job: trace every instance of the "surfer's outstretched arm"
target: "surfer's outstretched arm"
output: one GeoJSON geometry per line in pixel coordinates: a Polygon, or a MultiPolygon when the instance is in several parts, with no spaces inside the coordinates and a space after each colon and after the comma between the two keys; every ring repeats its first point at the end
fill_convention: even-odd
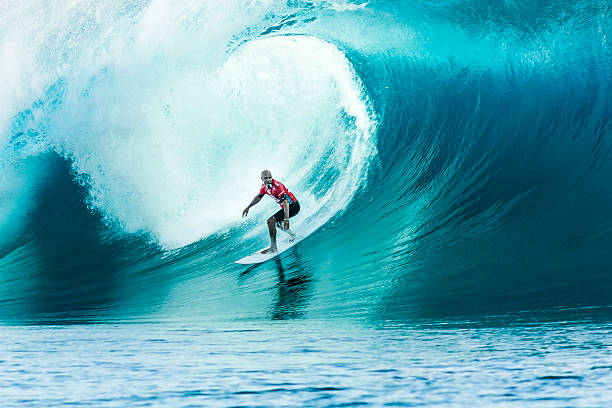
{"type": "Polygon", "coordinates": [[[260,201],[262,197],[260,195],[256,195],[251,202],[243,211],[242,215],[243,217],[247,215],[250,208],[251,207],[255,205],[260,201]]]}

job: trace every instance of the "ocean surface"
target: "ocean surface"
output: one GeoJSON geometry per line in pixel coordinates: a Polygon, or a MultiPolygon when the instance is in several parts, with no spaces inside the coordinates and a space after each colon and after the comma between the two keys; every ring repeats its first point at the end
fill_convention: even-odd
{"type": "Polygon", "coordinates": [[[607,1],[243,1],[29,1],[0,1],[0,367],[0,406],[399,406],[612,407],[612,135],[612,5],[607,1]],[[242,219],[241,213],[259,189],[264,168],[296,194],[302,208],[290,226],[303,240],[276,259],[250,268],[232,262],[269,243],[265,221],[279,207],[267,197],[242,219]]]}

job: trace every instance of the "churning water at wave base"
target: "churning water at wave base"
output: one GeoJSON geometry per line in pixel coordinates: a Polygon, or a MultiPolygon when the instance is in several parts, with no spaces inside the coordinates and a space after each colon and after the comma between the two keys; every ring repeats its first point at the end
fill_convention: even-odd
{"type": "Polygon", "coordinates": [[[610,363],[608,336],[612,255],[612,142],[610,6],[602,1],[553,1],[543,4],[468,2],[244,2],[206,3],[74,1],[53,5],[31,2],[4,5],[0,36],[0,171],[0,320],[5,323],[142,323],[125,329],[109,325],[5,330],[3,363],[12,368],[6,403],[52,406],[75,402],[62,395],[54,375],[66,376],[77,401],[108,406],[213,404],[224,405],[328,405],[360,401],[381,405],[388,402],[462,406],[480,401],[516,406],[605,406],[610,363]],[[298,196],[303,208],[292,226],[306,238],[280,258],[255,268],[238,267],[232,261],[267,243],[264,220],[278,208],[268,199],[241,220],[240,212],[258,190],[261,169],[268,168],[298,196]],[[82,359],[66,354],[65,343],[84,351],[93,341],[103,349],[82,359]],[[224,382],[209,381],[226,367],[224,382]],[[26,388],[49,397],[24,396],[26,388]],[[97,383],[110,372],[115,380],[97,383]]]}

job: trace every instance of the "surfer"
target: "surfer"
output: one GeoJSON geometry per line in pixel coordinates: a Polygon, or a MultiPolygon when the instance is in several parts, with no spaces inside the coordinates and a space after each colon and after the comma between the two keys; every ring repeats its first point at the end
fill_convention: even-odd
{"type": "Polygon", "coordinates": [[[270,195],[282,208],[267,220],[271,244],[270,248],[263,250],[263,254],[277,252],[276,233],[276,226],[293,235],[289,230],[289,218],[297,214],[300,210],[300,204],[292,193],[280,182],[272,178],[272,174],[268,169],[261,172],[261,179],[263,183],[258,194],[253,199],[249,205],[243,210],[242,217],[247,216],[249,209],[258,203],[265,194],[270,195]]]}

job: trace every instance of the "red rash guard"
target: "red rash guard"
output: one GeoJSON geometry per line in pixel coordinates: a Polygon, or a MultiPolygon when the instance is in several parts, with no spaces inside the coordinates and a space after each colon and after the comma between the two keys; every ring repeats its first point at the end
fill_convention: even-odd
{"type": "Polygon", "coordinates": [[[293,194],[281,183],[273,179],[271,188],[269,188],[263,183],[259,192],[259,196],[262,197],[267,194],[274,198],[279,205],[283,208],[283,201],[287,198],[289,205],[298,201],[293,194]]]}

